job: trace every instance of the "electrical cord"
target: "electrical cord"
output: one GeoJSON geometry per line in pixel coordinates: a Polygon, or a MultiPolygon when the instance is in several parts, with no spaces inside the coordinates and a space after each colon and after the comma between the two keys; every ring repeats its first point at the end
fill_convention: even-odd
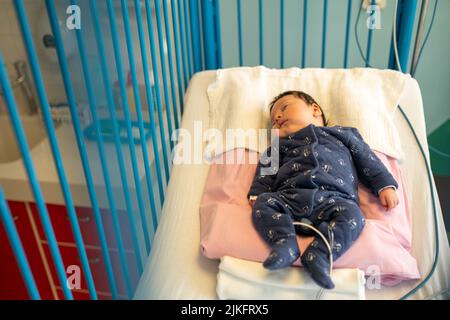
{"type": "Polygon", "coordinates": [[[439,233],[437,215],[436,201],[434,195],[435,191],[433,187],[432,174],[429,162],[427,160],[424,150],[412,125],[401,106],[398,105],[399,109],[410,128],[418,145],[425,163],[427,171],[428,180],[430,188],[430,192],[432,200],[434,224],[435,230],[435,252],[434,261],[430,271],[426,277],[415,287],[406,294],[399,299],[401,300],[405,300],[415,293],[426,284],[436,270],[439,254],[439,233]]]}
{"type": "MultiPolygon", "coordinates": [[[[329,254],[329,273],[330,277],[332,277],[333,265],[333,254],[332,249],[334,246],[334,232],[330,229],[328,229],[328,235],[330,239],[330,241],[328,241],[324,235],[316,228],[309,224],[308,224],[301,222],[296,221],[292,223],[294,224],[292,225],[299,225],[303,227],[309,228],[318,234],[320,237],[324,242],[328,250],[329,254]]],[[[317,294],[316,295],[316,299],[318,300],[322,298],[324,292],[324,288],[320,288],[317,294]]]]}
{"type": "MultiPolygon", "coordinates": [[[[422,43],[420,51],[417,59],[415,64],[412,69],[415,72],[416,69],[422,54],[423,50],[428,39],[433,26],[434,21],[435,17],[438,0],[436,0],[435,3],[432,16],[432,19],[428,28],[427,33],[422,43]]],[[[396,15],[398,3],[398,0],[395,0],[394,18],[393,29],[393,33],[394,41],[393,39],[394,50],[397,67],[400,72],[403,72],[401,66],[399,59],[397,42],[396,37],[396,15]]],[[[441,151],[433,146],[429,145],[429,149],[441,156],[448,158],[450,158],[450,155],[441,151]]],[[[410,75],[413,76],[413,74],[410,75]]]]}
{"type": "Polygon", "coordinates": [[[424,48],[426,43],[427,42],[434,23],[438,1],[439,0],[435,0],[435,3],[432,16],[431,21],[429,26],[425,37],[422,43],[416,62],[413,67],[411,71],[411,76],[414,76],[415,72],[416,72],[417,66],[422,54],[424,48]]]}
{"type": "Polygon", "coordinates": [[[357,26],[358,26],[361,13],[363,4],[363,0],[361,0],[357,16],[354,27],[355,41],[356,39],[357,46],[362,59],[363,59],[367,66],[372,68],[372,67],[367,60],[362,50],[361,45],[359,41],[358,31],[357,30],[357,26]]]}
{"type": "Polygon", "coordinates": [[[396,27],[397,21],[397,20],[398,0],[395,0],[394,5],[394,9],[393,28],[393,32],[392,30],[393,37],[393,41],[395,58],[398,70],[401,72],[403,72],[401,66],[398,52],[397,43],[396,27]]]}
{"type": "MultiPolygon", "coordinates": [[[[436,269],[439,255],[439,234],[436,203],[432,179],[432,174],[429,162],[428,162],[423,148],[413,127],[406,114],[400,105],[398,105],[399,110],[410,128],[418,145],[425,163],[432,201],[435,235],[435,252],[433,264],[427,276],[418,284],[406,294],[401,297],[400,300],[406,300],[414,294],[426,284],[434,273],[436,269]]],[[[394,40],[393,41],[395,57],[398,69],[402,72],[398,56],[398,51],[396,37],[397,10],[398,4],[398,0],[395,0],[395,5],[393,26],[394,40]]],[[[417,66],[426,41],[430,33],[434,20],[437,4],[437,0],[436,1],[433,13],[433,17],[420,51],[416,64],[417,66]]],[[[356,30],[357,23],[359,19],[360,13],[359,11],[355,28],[355,36],[361,56],[368,66],[367,60],[362,51],[359,42],[358,36],[356,30]]],[[[435,147],[429,146],[431,150],[436,151],[435,147]]],[[[360,11],[362,6],[363,0],[361,0],[360,11]]]]}

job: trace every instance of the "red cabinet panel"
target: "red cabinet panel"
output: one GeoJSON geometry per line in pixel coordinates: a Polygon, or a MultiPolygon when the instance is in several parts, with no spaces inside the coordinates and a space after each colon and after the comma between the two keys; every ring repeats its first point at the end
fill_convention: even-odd
{"type": "MultiPolygon", "coordinates": [[[[39,251],[37,240],[34,236],[31,224],[27,214],[25,203],[12,201],[7,202],[14,218],[16,227],[18,232],[33,274],[37,286],[42,299],[53,299],[51,289],[39,251]]],[[[0,225],[0,299],[30,299],[18,265],[7,237],[6,232],[2,223],[0,225]]]]}
{"type": "MultiPolygon", "coordinates": [[[[102,253],[100,249],[89,249],[86,250],[96,290],[100,299],[100,295],[107,296],[111,294],[110,288],[107,276],[105,264],[102,253]]],[[[75,265],[80,268],[81,274],[80,289],[85,291],[88,290],[86,280],[78,254],[78,251],[76,247],[59,246],[64,265],[66,270],[68,266],[75,265]]],[[[123,272],[121,266],[118,252],[110,251],[110,256],[118,290],[119,296],[127,297],[126,292],[125,282],[123,278],[123,272]]],[[[135,289],[138,281],[138,274],[134,254],[127,252],[126,255],[133,291],[135,289]]],[[[55,268],[52,265],[51,270],[53,280],[59,287],[61,285],[57,277],[55,268]]],[[[48,260],[52,260],[51,257],[48,245],[44,244],[44,248],[45,254],[48,260]]]]}
{"type": "MultiPolygon", "coordinates": [[[[25,203],[11,201],[9,204],[16,221],[16,225],[40,293],[43,299],[54,299],[51,289],[51,281],[55,287],[59,299],[64,299],[60,283],[58,279],[46,237],[35,204],[29,204],[37,233],[33,232],[33,228],[28,216],[25,203]],[[48,264],[47,273],[44,265],[45,260],[48,264]]],[[[96,224],[91,208],[83,208],[77,207],[76,211],[79,224],[89,261],[93,278],[99,299],[112,299],[104,261],[100,246],[96,224]]],[[[65,206],[59,205],[47,204],[49,214],[62,257],[65,269],[70,265],[76,265],[80,267],[81,275],[81,290],[72,290],[75,299],[90,299],[84,274],[81,265],[65,206]]],[[[0,299],[29,299],[28,294],[19,269],[2,225],[0,226],[0,299]]],[[[117,247],[116,237],[113,226],[113,220],[109,211],[103,209],[101,212],[112,265],[119,294],[119,298],[128,298],[125,284],[124,275],[117,247]]],[[[126,253],[126,258],[130,276],[131,286],[133,293],[137,285],[139,277],[137,269],[127,215],[124,211],[118,211],[119,223],[126,253]]]]}
{"type": "MultiPolygon", "coordinates": [[[[47,204],[47,207],[55,234],[56,238],[58,242],[75,243],[69,218],[67,212],[66,207],[62,205],[47,204]]],[[[75,207],[79,225],[85,245],[88,245],[100,247],[100,241],[98,235],[97,228],[93,212],[91,208],[81,207],[75,207]]],[[[115,235],[112,216],[108,210],[101,210],[102,220],[107,242],[109,248],[117,248],[116,236],[115,235]]],[[[132,250],[132,241],[127,216],[124,211],[118,211],[119,225],[121,231],[122,239],[125,249],[132,250]]],[[[40,238],[47,241],[35,204],[31,204],[31,209],[39,231],[40,238]]]]}

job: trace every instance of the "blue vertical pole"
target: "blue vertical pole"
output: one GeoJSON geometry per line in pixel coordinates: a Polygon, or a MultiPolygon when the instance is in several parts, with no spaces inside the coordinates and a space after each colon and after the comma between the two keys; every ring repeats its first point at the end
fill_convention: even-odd
{"type": "Polygon", "coordinates": [[[280,0],[280,64],[281,68],[284,68],[284,0],[280,0]]]}
{"type": "Polygon", "coordinates": [[[183,115],[183,102],[185,83],[183,83],[184,77],[183,79],[183,74],[181,69],[182,61],[181,63],[180,42],[180,38],[178,32],[176,14],[177,13],[176,8],[175,0],[171,0],[171,4],[172,22],[174,37],[175,50],[176,60],[177,75],[178,83],[178,92],[180,104],[180,114],[183,115]]]}
{"type": "MultiPolygon", "coordinates": [[[[1,187],[0,185],[0,219],[3,223],[10,243],[17,261],[29,295],[31,299],[36,300],[40,300],[40,296],[26,256],[18,233],[14,223],[14,220],[9,209],[1,187]]],[[[1,66],[0,69],[4,69],[1,66]]]]}
{"type": "MultiPolygon", "coordinates": [[[[397,24],[396,28],[397,34],[397,45],[400,63],[403,72],[406,72],[410,46],[414,23],[417,4],[417,0],[399,0],[398,4],[397,13],[397,24]]],[[[393,37],[391,43],[390,56],[388,68],[396,70],[398,69],[395,61],[395,57],[393,43],[393,37]]]]}
{"type": "Polygon", "coordinates": [[[198,0],[189,0],[189,7],[191,28],[192,32],[191,31],[192,43],[194,63],[194,72],[202,71],[202,57],[201,52],[200,29],[198,0]]]}
{"type": "MultiPolygon", "coordinates": [[[[33,165],[29,149],[24,130],[20,121],[20,117],[18,112],[17,107],[13,94],[13,90],[11,87],[2,54],[0,52],[0,83],[3,90],[6,105],[10,118],[16,139],[19,147],[32,191],[35,199],[39,214],[49,246],[58,277],[65,297],[71,301],[73,298],[72,293],[66,284],[67,280],[64,266],[58,247],[53,229],[45,203],[39,184],[33,165]]],[[[17,2],[15,3],[18,7],[24,4],[17,2]]],[[[19,12],[22,16],[22,8],[19,12]]],[[[27,38],[27,41],[31,41],[31,38],[27,38]]]]}
{"type": "Polygon", "coordinates": [[[242,30],[242,21],[241,10],[242,3],[241,5],[241,0],[238,0],[237,5],[237,11],[238,27],[238,31],[239,51],[239,65],[242,66],[243,66],[243,49],[242,30]]]}
{"type": "MultiPolygon", "coordinates": [[[[61,187],[73,233],[85,275],[90,295],[92,299],[97,299],[97,295],[83,241],[70,191],[57,141],[56,135],[53,123],[42,77],[40,70],[37,56],[32,39],[31,33],[22,0],[14,1],[27,53],[30,63],[34,80],[36,85],[44,121],[46,128],[55,165],[60,182],[61,187]]],[[[65,283],[63,286],[67,287],[65,283]]]]}
{"type": "Polygon", "coordinates": [[[263,52],[264,48],[264,43],[263,24],[263,5],[262,0],[259,0],[259,8],[258,6],[259,12],[259,48],[260,64],[263,65],[264,65],[264,56],[263,52]]]}
{"type": "MultiPolygon", "coordinates": [[[[370,63],[371,50],[373,33],[373,29],[371,25],[369,27],[368,35],[368,39],[366,53],[366,58],[365,67],[369,67],[370,63]]],[[[371,8],[374,4],[375,6],[375,0],[371,0],[371,8]]],[[[371,14],[375,14],[375,12],[371,11],[371,14]]]]}
{"type": "Polygon", "coordinates": [[[112,90],[110,84],[111,84],[110,77],[105,57],[106,57],[106,53],[103,42],[103,36],[100,23],[96,1],[89,1],[90,8],[92,16],[92,21],[94,25],[94,29],[98,52],[100,59],[100,64],[104,88],[107,99],[107,105],[111,118],[113,130],[113,134],[120,174],[125,201],[127,214],[129,220],[131,236],[132,238],[139,275],[142,273],[142,262],[135,224],[135,220],[128,187],[128,183],[122,149],[122,146],[119,139],[119,130],[115,111],[115,107],[112,90]]]}
{"type": "Polygon", "coordinates": [[[217,51],[216,42],[217,44],[215,29],[214,0],[202,0],[202,24],[204,47],[204,53],[206,65],[207,70],[213,69],[217,69],[218,65],[217,58],[217,51]]]}
{"type": "Polygon", "coordinates": [[[326,45],[327,18],[328,4],[328,0],[324,0],[323,19],[322,41],[322,50],[321,63],[321,67],[324,68],[325,66],[326,45]]]}
{"type": "MultiPolygon", "coordinates": [[[[146,217],[145,208],[143,203],[139,169],[137,163],[136,153],[132,129],[125,83],[125,79],[123,73],[123,69],[122,60],[120,52],[119,42],[114,10],[112,0],[107,0],[107,6],[112,39],[115,62],[118,78],[123,108],[123,112],[125,117],[127,135],[128,139],[128,143],[131,159],[132,169],[134,178],[136,193],[144,238],[145,246],[148,255],[150,249],[150,242],[148,232],[146,217]]],[[[136,105],[137,110],[140,106],[136,105]]],[[[145,138],[141,136],[141,140],[145,138]]]]}
{"type": "Polygon", "coordinates": [[[141,55],[146,91],[147,102],[149,111],[150,120],[152,128],[151,132],[152,138],[153,143],[152,143],[156,166],[156,170],[158,178],[158,183],[160,202],[162,208],[164,199],[164,192],[161,162],[158,147],[159,146],[156,128],[156,121],[154,112],[154,108],[152,91],[149,72],[149,67],[146,48],[147,48],[144,35],[144,30],[142,20],[142,16],[140,8],[140,4],[139,0],[135,0],[135,7],[137,24],[141,55]]]}
{"type": "Polygon", "coordinates": [[[77,104],[70,77],[69,69],[66,57],[58,22],[55,5],[53,0],[46,0],[47,10],[53,35],[54,35],[57,54],[64,85],[72,119],[77,145],[82,163],[84,173],[87,185],[89,196],[92,204],[95,221],[107,272],[107,275],[113,298],[117,299],[118,295],[109,253],[97,198],[85,144],[83,140],[83,134],[79,120],[78,113],[77,104]]]}
{"type": "MultiPolygon", "coordinates": [[[[162,23],[161,21],[162,17],[160,9],[159,1],[155,1],[155,9],[157,25],[157,30],[159,46],[161,66],[163,81],[164,96],[164,100],[166,108],[166,114],[168,123],[169,137],[169,144],[172,151],[173,147],[173,142],[171,139],[171,135],[173,131],[172,118],[171,113],[169,92],[165,58],[164,45],[165,40],[164,39],[162,27],[162,23]]],[[[169,45],[169,38],[167,38],[167,49],[169,45]]],[[[176,116],[174,113],[174,117],[176,120],[176,116]]],[[[177,122],[177,120],[174,121],[177,122]]]]}
{"type": "MultiPolygon", "coordinates": [[[[135,101],[138,124],[141,140],[141,147],[143,156],[144,168],[152,213],[153,220],[155,229],[156,218],[157,212],[154,197],[154,193],[153,189],[148,156],[147,142],[145,138],[146,134],[144,129],[142,113],[142,108],[136,69],[131,31],[127,4],[126,0],[122,0],[121,3],[123,21],[124,25],[127,51],[132,80],[133,93],[135,101]]],[[[148,241],[148,248],[150,248],[150,243],[148,236],[146,214],[143,204],[140,208],[141,218],[141,222],[143,225],[144,235],[146,235],[146,241],[148,241]]],[[[135,187],[140,189],[139,171],[136,169],[137,175],[134,180],[138,179],[138,182],[135,187]]],[[[134,146],[134,142],[131,136],[129,139],[130,143],[134,146]]],[[[116,56],[120,59],[120,53],[116,56]]],[[[138,200],[140,192],[137,192],[138,200]]],[[[137,169],[137,160],[135,157],[136,165],[137,169]]],[[[142,194],[140,200],[142,201],[142,194]]]]}
{"type": "Polygon", "coordinates": [[[189,58],[185,55],[187,55],[187,45],[186,41],[187,29],[185,27],[182,8],[181,5],[182,5],[182,1],[181,0],[177,0],[177,6],[178,18],[180,35],[183,66],[184,85],[184,89],[186,92],[188,86],[190,71],[189,72],[190,67],[188,63],[190,64],[189,58]]]}
{"type": "Polygon", "coordinates": [[[186,3],[190,0],[180,0],[178,1],[183,1],[184,17],[184,23],[185,27],[186,37],[188,56],[189,76],[190,78],[194,72],[194,69],[192,65],[193,64],[192,60],[193,50],[191,40],[192,39],[191,34],[192,32],[189,21],[190,19],[188,3],[186,3]]]}
{"type": "Polygon", "coordinates": [[[307,15],[308,7],[308,0],[304,0],[303,13],[303,25],[302,50],[302,68],[306,67],[305,66],[306,58],[306,54],[307,36],[307,19],[308,13],[307,15]]]}
{"type": "Polygon", "coordinates": [[[351,20],[352,0],[348,0],[347,13],[346,31],[345,42],[344,58],[344,62],[343,67],[346,68],[347,68],[348,62],[348,54],[349,42],[350,36],[349,38],[350,32],[351,20]]]}
{"type": "MultiPolygon", "coordinates": [[[[113,194],[105,152],[103,138],[101,133],[97,111],[97,104],[93,88],[92,79],[89,69],[87,56],[83,37],[80,29],[76,29],[76,35],[81,63],[90,110],[97,139],[97,146],[100,157],[101,166],[106,189],[107,196],[114,229],[118,247],[119,255],[125,281],[128,298],[132,298],[133,293],[131,287],[129,272],[125,256],[123,243],[116,206],[113,194]]],[[[71,0],[71,4],[78,5],[77,0],[71,0]]]]}
{"type": "Polygon", "coordinates": [[[222,69],[222,52],[221,37],[220,16],[220,5],[219,0],[213,0],[214,2],[215,25],[216,44],[217,50],[217,59],[218,67],[222,69]]]}
{"type": "MultiPolygon", "coordinates": [[[[169,22],[168,8],[167,1],[169,0],[163,0],[163,10],[164,18],[165,30],[167,45],[167,49],[169,69],[169,74],[171,86],[172,100],[173,111],[175,123],[175,128],[179,128],[179,121],[180,115],[178,111],[177,95],[175,88],[177,84],[176,83],[174,75],[173,57],[172,50],[171,38],[170,36],[171,32],[169,22]]],[[[156,2],[156,6],[159,7],[159,2],[156,2]]]]}
{"type": "Polygon", "coordinates": [[[162,101],[161,97],[159,76],[157,59],[153,22],[151,8],[150,0],[145,0],[145,4],[147,17],[147,24],[150,41],[151,56],[152,62],[153,72],[156,89],[156,102],[158,112],[158,116],[160,132],[163,153],[165,174],[166,182],[168,182],[170,174],[169,171],[169,162],[167,154],[167,149],[165,131],[165,127],[163,117],[162,101]]]}

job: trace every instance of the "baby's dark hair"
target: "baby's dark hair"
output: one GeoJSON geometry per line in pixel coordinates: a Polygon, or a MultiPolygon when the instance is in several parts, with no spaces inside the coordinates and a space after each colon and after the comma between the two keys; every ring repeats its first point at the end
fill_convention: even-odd
{"type": "Polygon", "coordinates": [[[306,93],[301,91],[291,90],[292,91],[287,91],[283,92],[278,95],[270,102],[269,106],[270,112],[277,101],[282,98],[289,95],[292,95],[303,100],[306,103],[310,105],[314,104],[314,103],[318,105],[322,113],[322,118],[324,126],[327,126],[328,124],[327,120],[321,107],[311,96],[306,93]]]}

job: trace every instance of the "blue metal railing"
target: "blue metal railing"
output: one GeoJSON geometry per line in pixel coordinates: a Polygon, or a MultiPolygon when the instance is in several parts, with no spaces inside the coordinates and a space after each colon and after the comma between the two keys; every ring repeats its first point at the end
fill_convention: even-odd
{"type": "Polygon", "coordinates": [[[52,31],[55,39],[56,49],[61,71],[63,77],[63,81],[70,109],[77,144],[83,167],[84,173],[97,227],[97,232],[99,236],[101,245],[102,253],[106,264],[107,274],[113,298],[117,299],[118,295],[112,267],[101,216],[98,202],[88,158],[85,144],[83,139],[83,135],[78,115],[76,99],[70,77],[69,69],[63,44],[54,2],[53,0],[46,0],[46,4],[52,31]]]}
{"type": "MultiPolygon", "coordinates": [[[[108,200],[109,208],[113,221],[113,225],[118,246],[120,261],[127,292],[129,298],[132,298],[132,292],[128,267],[125,256],[125,251],[122,238],[116,206],[113,194],[113,190],[109,175],[109,167],[105,150],[104,143],[101,132],[99,118],[97,112],[98,105],[93,88],[92,77],[88,65],[88,60],[86,52],[85,43],[80,29],[77,29],[76,34],[78,47],[86,89],[88,98],[88,102],[97,138],[97,146],[100,157],[101,166],[108,200]]],[[[78,5],[77,0],[71,0],[71,4],[78,5]]]]}
{"type": "Polygon", "coordinates": [[[124,158],[121,144],[119,138],[119,130],[112,90],[110,84],[111,84],[109,72],[106,62],[102,57],[106,57],[106,54],[103,42],[103,36],[98,13],[97,4],[95,1],[89,1],[95,33],[95,37],[96,39],[98,52],[100,57],[100,63],[104,89],[106,93],[108,110],[110,114],[116,152],[119,168],[120,176],[124,193],[127,215],[129,220],[131,233],[137,266],[140,274],[142,271],[142,262],[139,243],[137,236],[136,227],[128,184],[124,158]]]}
{"type": "MultiPolygon", "coordinates": [[[[136,269],[139,277],[143,271],[143,262],[151,250],[152,237],[158,226],[158,215],[163,205],[164,196],[171,170],[170,153],[174,146],[170,138],[175,129],[179,128],[183,111],[183,97],[192,74],[205,69],[222,68],[223,48],[221,33],[220,6],[222,2],[218,0],[165,0],[155,1],[126,0],[101,2],[86,1],[82,21],[87,29],[63,30],[75,34],[81,71],[76,70],[67,57],[61,26],[58,22],[58,2],[45,0],[68,104],[71,115],[74,134],[95,222],[109,287],[113,299],[121,298],[117,270],[121,271],[125,284],[127,297],[132,299],[134,287],[131,278],[132,271],[136,269]],[[78,112],[83,102],[79,87],[78,75],[85,92],[95,139],[87,142],[78,112]],[[112,218],[114,238],[118,248],[120,269],[114,263],[110,255],[111,245],[101,213],[105,209],[112,218]],[[97,150],[104,184],[101,190],[94,177],[93,160],[88,157],[93,149],[97,150]],[[130,236],[136,267],[129,265],[126,255],[124,231],[130,236]],[[129,231],[120,224],[121,197],[123,197],[129,231]],[[111,174],[112,160],[117,160],[117,173],[119,181],[115,184],[116,177],[111,174]],[[140,84],[141,65],[146,97],[141,99],[140,84]],[[100,192],[106,192],[107,204],[99,200],[100,192]],[[123,25],[116,22],[116,14],[121,14],[123,25]],[[129,148],[129,161],[123,151],[124,146],[129,148]],[[114,95],[114,83],[118,83],[119,93],[114,95]],[[129,100],[133,99],[136,110],[131,110],[129,100]],[[92,65],[99,65],[98,74],[92,69],[92,65]],[[131,20],[135,16],[137,33],[131,20]],[[127,89],[128,85],[132,89],[132,98],[127,89]],[[138,121],[132,121],[134,111],[138,121]],[[126,70],[130,76],[128,84],[126,77],[126,70]],[[136,57],[136,44],[140,46],[136,57]],[[103,19],[108,19],[108,23],[103,25],[103,19]],[[107,150],[114,150],[112,157],[107,150]],[[92,24],[86,23],[90,16],[92,24]]],[[[38,96],[52,154],[64,200],[91,299],[97,299],[96,280],[92,275],[75,209],[77,204],[72,197],[50,112],[50,107],[23,1],[17,0],[14,4],[38,96]]],[[[47,240],[61,287],[66,299],[74,299],[68,286],[64,265],[46,205],[32,161],[31,153],[6,71],[6,65],[0,52],[0,83],[8,113],[47,240]]],[[[4,225],[31,299],[39,299],[40,295],[16,228],[0,188],[0,206],[1,220],[4,225]]],[[[417,0],[400,0],[398,10],[397,38],[401,65],[405,70],[407,61],[417,0]]],[[[303,0],[301,14],[303,18],[299,25],[302,30],[300,66],[307,67],[308,30],[308,6],[311,2],[303,0]]],[[[256,8],[259,32],[259,64],[267,63],[264,52],[269,42],[264,36],[264,1],[259,0],[256,8]]],[[[285,36],[287,12],[284,1],[280,0],[280,39],[280,67],[286,66],[285,36]]],[[[241,0],[237,0],[238,47],[239,65],[246,65],[243,39],[244,29],[241,0]]],[[[352,0],[348,0],[346,22],[343,66],[347,68],[349,59],[352,0]]],[[[326,59],[328,1],[324,0],[320,65],[325,68],[326,59]]],[[[368,67],[371,56],[373,30],[369,28],[365,61],[368,67]]],[[[70,4],[79,6],[81,1],[70,0],[70,4]]],[[[391,52],[390,67],[395,68],[393,56],[391,52]]]]}
{"type": "Polygon", "coordinates": [[[344,60],[343,67],[346,68],[347,68],[348,62],[348,52],[349,44],[350,36],[349,38],[350,32],[351,21],[352,1],[353,0],[348,0],[347,9],[346,31],[345,38],[344,60]]]}

